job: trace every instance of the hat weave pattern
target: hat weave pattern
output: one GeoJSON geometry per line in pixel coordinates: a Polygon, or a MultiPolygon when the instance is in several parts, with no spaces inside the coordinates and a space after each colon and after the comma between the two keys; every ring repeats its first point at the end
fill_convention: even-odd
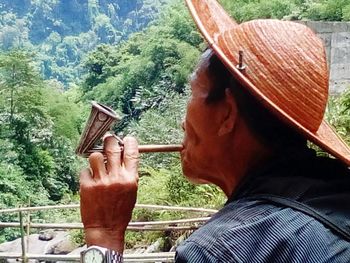
{"type": "Polygon", "coordinates": [[[269,102],[266,106],[272,105],[278,108],[310,131],[316,132],[321,124],[323,117],[328,95],[328,71],[325,52],[321,40],[316,37],[311,30],[302,25],[291,22],[286,22],[275,20],[257,20],[245,23],[222,33],[218,39],[218,45],[228,60],[231,68],[238,64],[239,51],[243,51],[244,63],[246,67],[243,74],[251,84],[247,87],[258,96],[269,102]]]}

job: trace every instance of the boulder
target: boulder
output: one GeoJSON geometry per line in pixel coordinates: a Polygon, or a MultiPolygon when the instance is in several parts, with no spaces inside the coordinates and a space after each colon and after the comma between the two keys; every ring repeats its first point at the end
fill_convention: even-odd
{"type": "Polygon", "coordinates": [[[53,239],[55,237],[56,233],[54,230],[48,229],[49,230],[44,230],[39,232],[39,239],[43,241],[49,241],[53,239]]]}
{"type": "MultiPolygon", "coordinates": [[[[33,234],[25,238],[25,245],[29,244],[27,248],[27,253],[34,254],[67,254],[71,252],[78,247],[70,240],[69,233],[65,231],[57,231],[51,230],[38,234],[33,234]]],[[[19,237],[19,239],[1,244],[0,245],[0,252],[16,253],[21,254],[22,251],[21,240],[19,237]]],[[[7,262],[11,263],[17,262],[15,259],[8,259],[7,262]]],[[[32,262],[38,262],[33,260],[32,262]]]]}
{"type": "Polygon", "coordinates": [[[67,254],[71,252],[77,248],[77,245],[73,243],[69,237],[62,240],[53,246],[53,249],[52,254],[57,254],[55,255],[62,254],[67,254]]]}

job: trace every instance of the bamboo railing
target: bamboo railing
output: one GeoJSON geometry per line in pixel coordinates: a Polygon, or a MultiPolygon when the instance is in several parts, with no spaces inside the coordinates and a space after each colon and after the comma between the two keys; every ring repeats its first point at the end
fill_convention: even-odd
{"type": "MultiPolygon", "coordinates": [[[[32,223],[30,214],[34,212],[56,209],[78,209],[80,205],[74,204],[70,205],[47,206],[37,207],[27,207],[7,209],[0,210],[0,214],[9,213],[18,213],[19,217],[19,222],[0,222],[0,227],[7,227],[20,228],[21,234],[21,253],[0,253],[0,259],[12,259],[21,260],[25,263],[30,260],[47,261],[80,261],[80,255],[44,255],[27,253],[28,241],[30,240],[25,236],[29,236],[30,230],[32,228],[46,229],[48,228],[61,229],[82,229],[83,225],[80,223],[32,223]]],[[[205,217],[200,217],[194,218],[162,221],[140,222],[130,222],[127,229],[129,231],[167,231],[194,230],[198,228],[198,225],[202,224],[211,218],[207,216],[205,217]]],[[[124,262],[173,262],[174,256],[174,252],[165,252],[161,253],[124,254],[124,262]]],[[[211,215],[217,212],[217,210],[201,208],[197,208],[170,206],[148,205],[138,204],[134,207],[155,210],[177,211],[188,212],[205,213],[211,215]]]]}

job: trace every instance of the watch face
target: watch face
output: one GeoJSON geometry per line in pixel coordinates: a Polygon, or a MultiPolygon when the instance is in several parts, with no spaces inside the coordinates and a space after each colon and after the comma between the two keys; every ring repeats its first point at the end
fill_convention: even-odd
{"type": "Polygon", "coordinates": [[[104,255],[100,250],[95,248],[90,248],[92,249],[88,249],[84,254],[84,263],[103,263],[104,261],[104,255]]]}

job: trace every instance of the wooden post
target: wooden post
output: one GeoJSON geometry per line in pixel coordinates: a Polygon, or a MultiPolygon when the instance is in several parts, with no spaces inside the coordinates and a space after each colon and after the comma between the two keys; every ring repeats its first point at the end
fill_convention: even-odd
{"type": "Polygon", "coordinates": [[[23,213],[21,210],[19,213],[20,224],[21,240],[22,255],[22,259],[24,263],[27,263],[28,261],[27,257],[26,256],[25,239],[24,227],[23,222],[23,213]]]}
{"type": "MultiPolygon", "coordinates": [[[[29,240],[30,230],[31,218],[30,211],[27,211],[26,229],[26,239],[27,237],[26,242],[27,240],[26,245],[26,251],[28,254],[29,246],[29,240]]],[[[29,203],[29,208],[30,206],[30,201],[29,203]]]]}

